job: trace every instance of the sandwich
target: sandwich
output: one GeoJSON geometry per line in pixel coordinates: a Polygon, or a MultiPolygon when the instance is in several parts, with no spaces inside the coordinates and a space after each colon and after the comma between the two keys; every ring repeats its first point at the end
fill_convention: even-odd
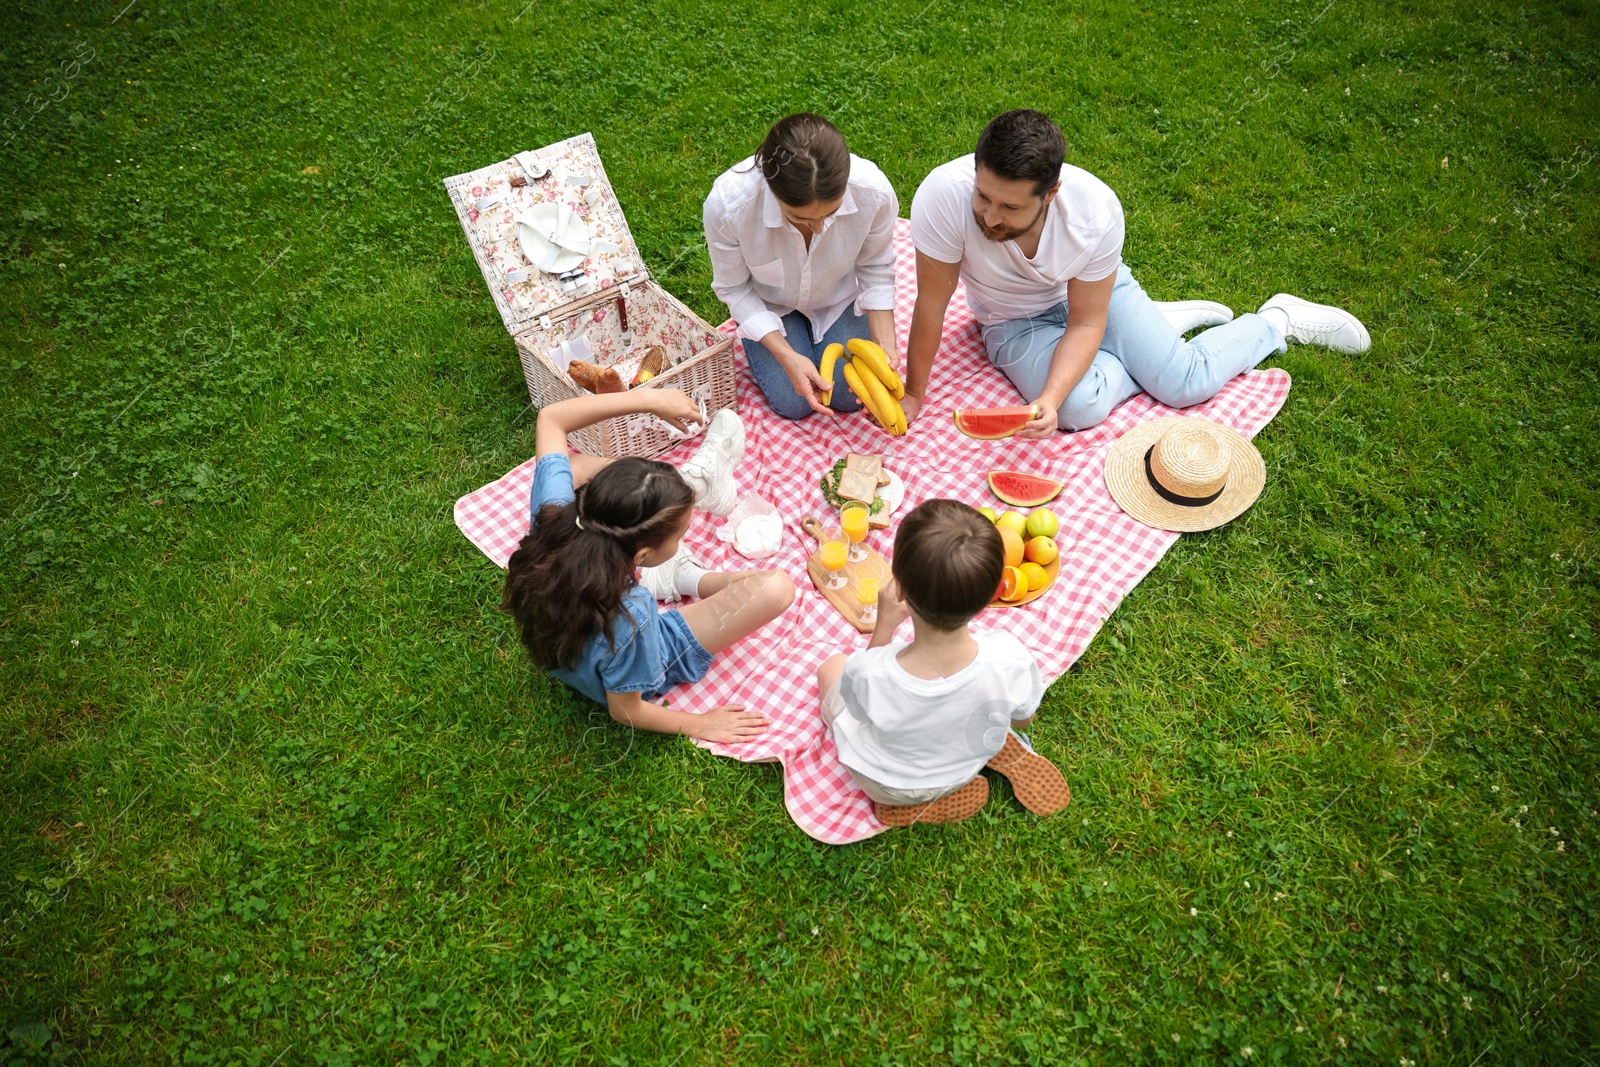
{"type": "Polygon", "coordinates": [[[846,470],[853,470],[870,477],[874,480],[874,484],[879,486],[888,484],[889,476],[883,465],[882,457],[877,455],[865,455],[853,453],[848,453],[846,459],[846,470]]]}
{"type": "Polygon", "coordinates": [[[869,475],[848,466],[839,474],[837,495],[845,500],[852,500],[870,506],[877,492],[877,482],[874,475],[869,475]]]}

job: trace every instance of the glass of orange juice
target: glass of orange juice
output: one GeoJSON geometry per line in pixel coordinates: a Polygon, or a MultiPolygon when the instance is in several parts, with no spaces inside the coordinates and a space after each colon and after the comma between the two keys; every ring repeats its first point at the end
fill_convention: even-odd
{"type": "Polygon", "coordinates": [[[856,595],[858,602],[861,606],[860,619],[863,624],[875,623],[877,612],[877,603],[879,592],[879,584],[877,579],[869,578],[863,578],[858,580],[856,588],[856,595]]]}
{"type": "Polygon", "coordinates": [[[846,587],[847,581],[842,572],[848,558],[848,543],[842,530],[836,526],[824,530],[821,540],[820,559],[823,566],[829,573],[824,585],[825,589],[836,590],[846,587]]]}
{"type": "Polygon", "coordinates": [[[842,529],[850,545],[848,558],[850,562],[859,563],[867,559],[867,551],[863,543],[867,535],[869,526],[869,508],[860,502],[851,501],[846,503],[840,510],[840,520],[842,529]]]}

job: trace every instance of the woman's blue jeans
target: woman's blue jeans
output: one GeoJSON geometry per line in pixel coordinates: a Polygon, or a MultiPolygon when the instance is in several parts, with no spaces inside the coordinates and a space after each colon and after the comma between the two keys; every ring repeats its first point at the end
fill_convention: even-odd
{"type": "MultiPolygon", "coordinates": [[[[768,349],[758,341],[743,339],[742,343],[752,376],[774,412],[785,419],[800,420],[815,413],[804,398],[797,393],[782,366],[768,349]]],[[[820,339],[812,339],[810,322],[802,313],[795,311],[783,316],[785,335],[790,346],[820,370],[823,353],[830,343],[843,343],[852,338],[870,339],[865,317],[848,308],[820,339]]],[[[844,380],[842,369],[836,369],[834,386],[829,407],[837,412],[851,412],[859,409],[861,404],[844,380]]]]}
{"type": "MultiPolygon", "coordinates": [[[[1095,360],[1058,409],[1058,425],[1065,430],[1082,430],[1102,423],[1114,408],[1143,390],[1168,407],[1183,408],[1211,398],[1231,379],[1285,348],[1264,319],[1249,313],[1198,334],[1192,341],[1184,341],[1124,265],[1119,268],[1108,309],[1106,331],[1095,360]]],[[[982,338],[989,360],[1031,401],[1041,396],[1056,346],[1065,332],[1068,305],[1064,302],[1034,318],[1006,321],[983,327],[982,338]]]]}

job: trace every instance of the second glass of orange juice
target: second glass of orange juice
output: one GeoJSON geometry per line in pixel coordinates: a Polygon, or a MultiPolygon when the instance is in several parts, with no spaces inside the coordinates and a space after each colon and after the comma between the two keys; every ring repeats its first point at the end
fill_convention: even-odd
{"type": "Polygon", "coordinates": [[[847,581],[842,571],[848,559],[848,546],[843,531],[837,527],[825,530],[821,539],[820,560],[824,568],[829,572],[824,587],[833,591],[845,587],[847,581]]]}
{"type": "Polygon", "coordinates": [[[842,529],[850,545],[848,558],[850,562],[860,563],[867,558],[867,551],[863,543],[867,535],[869,526],[869,508],[864,504],[852,501],[845,504],[840,511],[840,520],[842,529]]]}

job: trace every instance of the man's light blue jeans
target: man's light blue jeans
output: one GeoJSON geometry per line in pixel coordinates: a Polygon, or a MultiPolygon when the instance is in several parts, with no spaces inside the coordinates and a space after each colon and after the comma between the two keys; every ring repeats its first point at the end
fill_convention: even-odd
{"type": "MultiPolygon", "coordinates": [[[[1123,264],[1118,270],[1108,309],[1106,333],[1093,363],[1058,409],[1058,425],[1064,430],[1082,430],[1102,423],[1114,408],[1143,390],[1170,407],[1183,408],[1211,398],[1230,380],[1286,346],[1260,316],[1247,313],[1226,324],[1206,329],[1189,342],[1183,339],[1123,264]]],[[[1068,305],[1064,302],[1033,318],[1000,322],[982,328],[982,339],[990,362],[1004,373],[1028,401],[1042,394],[1054,352],[1065,331],[1068,305]]]]}
{"type": "MultiPolygon", "coordinates": [[[[797,393],[782,366],[766,347],[758,341],[743,338],[742,345],[754,380],[774,412],[784,419],[799,420],[815,414],[808,402],[797,393]]],[[[871,338],[865,317],[848,308],[820,339],[812,339],[810,321],[798,310],[782,317],[786,340],[793,349],[820,370],[823,353],[830,343],[843,343],[852,338],[871,338]]],[[[852,412],[860,408],[860,402],[846,383],[841,369],[836,369],[834,386],[829,407],[837,412],[852,412]]]]}

